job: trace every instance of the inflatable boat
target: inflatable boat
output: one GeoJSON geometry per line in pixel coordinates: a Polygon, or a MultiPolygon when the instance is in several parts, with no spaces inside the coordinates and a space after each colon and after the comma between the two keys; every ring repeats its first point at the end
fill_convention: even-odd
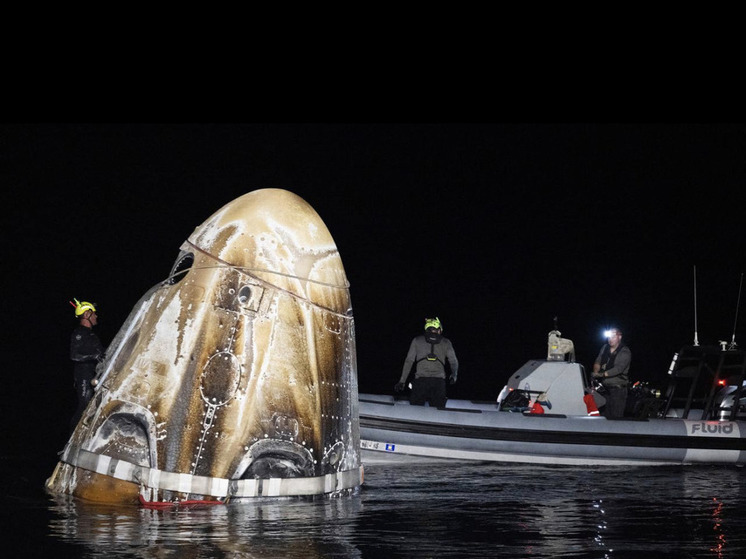
{"type": "Polygon", "coordinates": [[[745,353],[735,347],[686,346],[674,356],[668,372],[668,385],[664,394],[640,382],[630,387],[625,417],[609,420],[597,411],[605,402],[601,388],[592,381],[582,365],[573,361],[572,343],[552,331],[550,335],[547,359],[529,360],[513,374],[495,401],[448,400],[444,408],[411,405],[405,398],[361,393],[359,397],[361,447],[363,463],[376,463],[445,460],[466,460],[568,465],[625,465],[744,464],[746,460],[746,397],[741,398],[744,390],[745,353]]]}

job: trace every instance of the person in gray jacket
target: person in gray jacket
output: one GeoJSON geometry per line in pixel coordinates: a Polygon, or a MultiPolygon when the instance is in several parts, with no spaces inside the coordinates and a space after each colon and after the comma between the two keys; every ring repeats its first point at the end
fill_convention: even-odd
{"type": "Polygon", "coordinates": [[[607,335],[607,342],[601,349],[594,363],[592,376],[600,382],[607,391],[606,404],[602,412],[606,418],[620,418],[624,416],[628,387],[629,371],[632,355],[630,350],[622,341],[622,332],[617,328],[612,328],[607,335]]]}
{"type": "Polygon", "coordinates": [[[446,362],[450,369],[449,384],[456,384],[458,372],[458,361],[452,344],[450,340],[442,336],[442,325],[438,317],[425,319],[425,334],[413,338],[405,360],[400,380],[395,386],[395,391],[400,392],[404,390],[406,381],[411,371],[413,364],[416,365],[415,374],[410,400],[411,405],[423,405],[427,402],[434,407],[445,407],[447,398],[446,393],[446,362]]]}

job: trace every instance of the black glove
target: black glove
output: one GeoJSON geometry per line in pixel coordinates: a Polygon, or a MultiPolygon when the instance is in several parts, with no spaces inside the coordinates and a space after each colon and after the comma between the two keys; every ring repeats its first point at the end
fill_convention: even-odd
{"type": "Polygon", "coordinates": [[[405,383],[403,382],[399,382],[395,385],[394,389],[396,392],[400,392],[404,390],[405,386],[405,383]]]}
{"type": "Polygon", "coordinates": [[[604,372],[598,371],[599,372],[594,372],[592,373],[592,377],[597,379],[602,378],[603,378],[604,374],[604,372]]]}
{"type": "Polygon", "coordinates": [[[457,376],[455,374],[451,374],[449,378],[449,384],[451,385],[455,384],[457,380],[457,376]]]}

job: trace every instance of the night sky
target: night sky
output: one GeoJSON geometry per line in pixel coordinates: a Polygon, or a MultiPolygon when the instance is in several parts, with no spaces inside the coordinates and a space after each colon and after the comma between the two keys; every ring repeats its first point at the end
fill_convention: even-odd
{"type": "MultiPolygon", "coordinates": [[[[182,242],[217,209],[246,192],[266,187],[285,188],[303,197],[321,216],[337,243],[349,279],[357,333],[358,375],[361,392],[393,392],[411,339],[422,331],[425,316],[439,316],[461,362],[459,384],[449,389],[452,398],[494,399],[510,374],[527,360],[546,357],[547,336],[557,315],[560,332],[575,343],[577,360],[589,367],[603,342],[602,329],[617,324],[633,354],[631,379],[663,384],[673,352],[694,340],[694,266],[697,274],[697,333],[701,345],[731,339],[736,321],[740,283],[746,257],[743,219],[746,178],[746,124],[553,124],[6,124],[0,126],[1,167],[4,201],[5,285],[7,367],[25,377],[25,389],[42,386],[49,398],[74,400],[68,343],[75,322],[71,297],[99,304],[99,336],[108,345],[141,295],[168,275],[182,242]]],[[[746,316],[741,307],[735,335],[740,345],[746,344],[746,316]]]]}

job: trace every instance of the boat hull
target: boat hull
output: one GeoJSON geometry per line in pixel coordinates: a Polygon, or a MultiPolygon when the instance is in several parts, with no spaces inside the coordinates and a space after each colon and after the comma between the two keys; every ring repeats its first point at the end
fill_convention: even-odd
{"type": "Polygon", "coordinates": [[[746,462],[746,424],[742,421],[708,421],[672,418],[658,419],[608,419],[596,416],[568,416],[548,413],[542,414],[517,413],[498,410],[497,404],[457,400],[449,400],[446,407],[440,409],[427,406],[412,406],[406,401],[387,396],[361,394],[359,403],[362,463],[401,462],[431,460],[467,460],[568,465],[661,465],[684,464],[742,464],[746,462]]]}

